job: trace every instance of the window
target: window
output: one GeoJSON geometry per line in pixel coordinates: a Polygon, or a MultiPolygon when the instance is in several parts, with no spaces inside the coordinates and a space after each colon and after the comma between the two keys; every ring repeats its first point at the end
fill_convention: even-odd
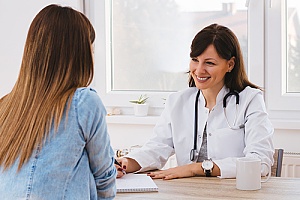
{"type": "Polygon", "coordinates": [[[300,52],[298,43],[299,39],[299,20],[298,11],[300,9],[294,6],[299,5],[297,0],[272,0],[271,4],[265,7],[267,10],[266,45],[266,102],[268,111],[275,127],[276,128],[289,128],[293,129],[300,128],[299,122],[300,122],[299,114],[300,108],[299,101],[300,103],[300,92],[299,88],[300,84],[299,72],[300,66],[300,62],[298,62],[300,52]]]}
{"type": "Polygon", "coordinates": [[[286,36],[287,46],[287,63],[286,68],[287,66],[286,81],[287,79],[286,86],[287,86],[286,91],[289,93],[300,93],[300,18],[299,20],[300,8],[299,1],[293,0],[288,0],[286,4],[286,24],[287,32],[286,36]]]}
{"type": "Polygon", "coordinates": [[[128,90],[139,91],[177,91],[187,87],[188,74],[186,73],[189,69],[189,48],[194,35],[202,28],[212,23],[216,23],[225,24],[235,31],[238,36],[244,52],[247,56],[247,12],[245,3],[238,7],[237,3],[221,3],[225,1],[214,1],[208,2],[204,5],[200,1],[188,0],[162,0],[158,1],[148,0],[136,0],[132,1],[120,0],[110,0],[110,10],[111,44],[111,87],[113,91],[124,91],[128,90]]]}
{"type": "Polygon", "coordinates": [[[96,46],[106,44],[106,48],[96,49],[95,55],[96,61],[100,66],[95,66],[101,68],[105,66],[105,75],[101,69],[96,75],[95,84],[99,91],[106,106],[114,106],[127,107],[132,106],[127,102],[131,99],[137,98],[139,94],[146,93],[150,96],[149,100],[152,107],[163,108],[164,99],[172,92],[180,90],[188,87],[188,78],[190,45],[193,38],[202,28],[213,23],[217,23],[228,26],[237,34],[242,47],[246,64],[248,59],[248,17],[246,1],[236,0],[229,1],[223,0],[209,1],[204,4],[200,1],[190,0],[161,0],[157,1],[149,0],[107,0],[102,3],[94,1],[97,10],[95,13],[95,19],[101,19],[101,26],[99,21],[95,24],[98,35],[101,34],[102,42],[96,43],[96,46]],[[105,57],[98,54],[103,52],[107,53],[105,57]],[[105,32],[98,27],[105,28],[105,32]],[[105,17],[100,15],[105,12],[105,17]],[[97,9],[102,6],[102,10],[97,9]]]}

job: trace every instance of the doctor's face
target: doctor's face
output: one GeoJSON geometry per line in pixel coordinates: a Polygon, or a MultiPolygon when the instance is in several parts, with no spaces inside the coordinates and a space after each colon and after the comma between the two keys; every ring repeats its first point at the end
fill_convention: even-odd
{"type": "Polygon", "coordinates": [[[224,85],[225,75],[226,73],[231,71],[233,69],[234,65],[234,57],[229,60],[224,59],[220,57],[219,56],[214,46],[213,45],[209,45],[205,51],[200,55],[197,57],[192,58],[190,62],[190,72],[192,77],[193,77],[195,84],[197,88],[203,90],[208,90],[206,89],[212,90],[216,92],[219,92],[224,85]]]}

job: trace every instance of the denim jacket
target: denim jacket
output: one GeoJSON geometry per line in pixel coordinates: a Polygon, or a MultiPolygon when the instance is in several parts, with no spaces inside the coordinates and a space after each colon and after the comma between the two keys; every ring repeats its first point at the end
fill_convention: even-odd
{"type": "Polygon", "coordinates": [[[12,167],[4,171],[0,165],[0,200],[16,200],[20,199],[33,200],[75,200],[114,199],[116,192],[116,188],[115,184],[116,176],[116,170],[114,166],[114,154],[110,144],[109,136],[107,132],[106,117],[106,111],[99,97],[94,90],[87,88],[78,88],[73,96],[68,116],[64,115],[55,135],[52,127],[48,137],[42,147],[37,148],[33,153],[29,161],[25,163],[19,172],[17,172],[18,164],[18,159],[12,167]]]}

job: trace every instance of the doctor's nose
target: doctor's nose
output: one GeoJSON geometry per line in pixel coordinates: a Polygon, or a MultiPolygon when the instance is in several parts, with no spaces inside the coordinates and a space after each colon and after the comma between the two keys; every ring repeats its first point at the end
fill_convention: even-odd
{"type": "Polygon", "coordinates": [[[200,63],[198,63],[195,67],[195,72],[200,74],[201,73],[205,73],[206,71],[206,66],[204,64],[200,63]]]}

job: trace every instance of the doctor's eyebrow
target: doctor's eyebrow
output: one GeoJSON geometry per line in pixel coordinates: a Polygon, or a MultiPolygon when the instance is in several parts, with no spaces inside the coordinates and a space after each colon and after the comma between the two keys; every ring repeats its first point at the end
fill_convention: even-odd
{"type": "Polygon", "coordinates": [[[197,62],[195,61],[199,62],[198,58],[196,57],[192,57],[191,60],[197,62]]]}

